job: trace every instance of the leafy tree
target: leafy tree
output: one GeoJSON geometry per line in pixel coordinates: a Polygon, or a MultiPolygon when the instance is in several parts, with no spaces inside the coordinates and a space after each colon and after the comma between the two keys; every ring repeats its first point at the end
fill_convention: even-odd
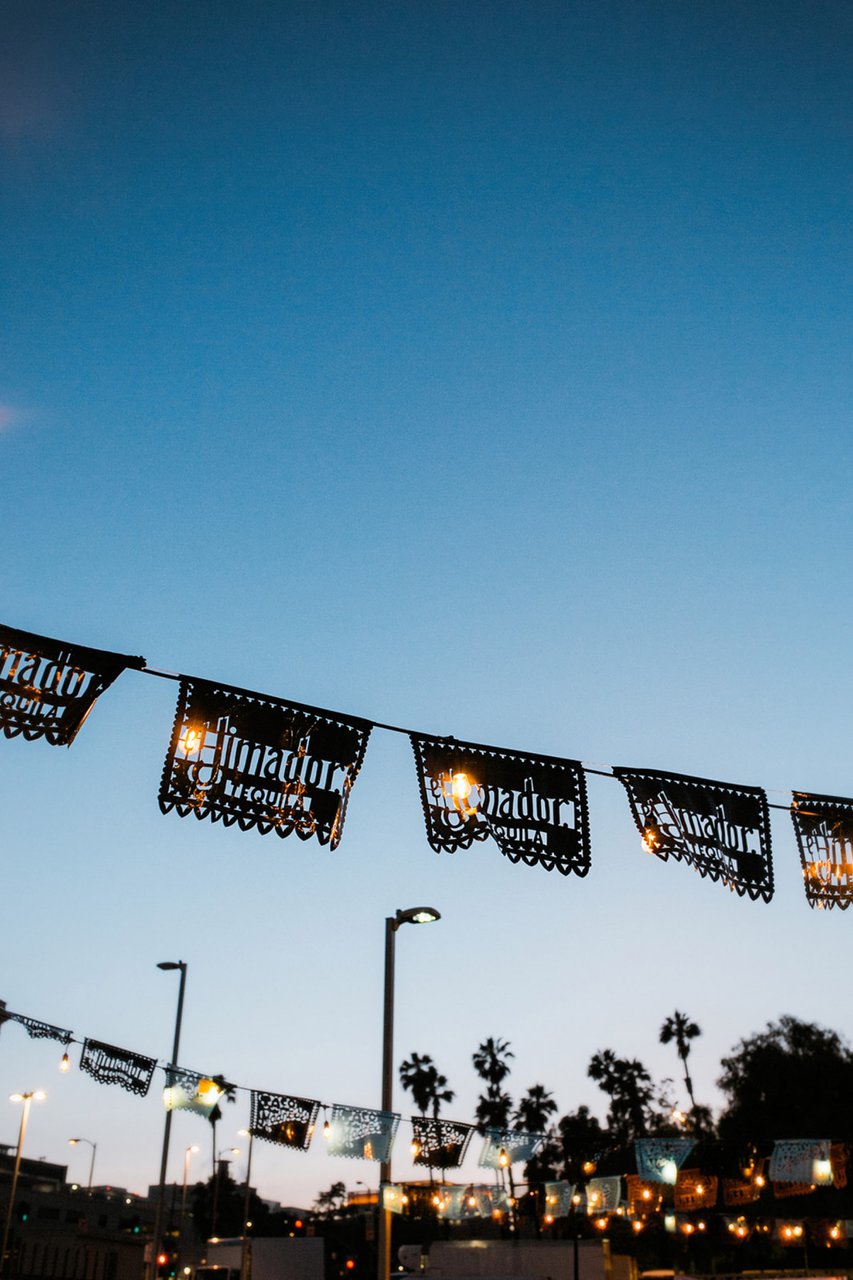
{"type": "Polygon", "coordinates": [[[508,1128],[512,1106],[512,1097],[500,1087],[511,1069],[509,1061],[514,1056],[507,1041],[490,1037],[479,1045],[472,1058],[475,1070],[486,1085],[485,1091],[478,1099],[476,1110],[477,1128],[482,1133],[488,1127],[508,1128]]]}
{"type": "Polygon", "coordinates": [[[583,1175],[583,1164],[587,1161],[595,1161],[607,1145],[608,1136],[596,1117],[590,1114],[588,1107],[580,1106],[576,1112],[569,1113],[561,1118],[557,1126],[562,1149],[563,1173],[567,1180],[577,1183],[583,1175]]]}
{"type": "Polygon", "coordinates": [[[673,1014],[666,1018],[660,1030],[659,1039],[660,1043],[665,1045],[675,1041],[676,1049],[683,1067],[686,1088],[690,1101],[692,1110],[696,1111],[696,1103],[687,1061],[690,1050],[690,1041],[701,1034],[701,1028],[686,1015],[676,1010],[673,1014]]]}
{"type": "Polygon", "coordinates": [[[728,1100],[718,1122],[720,1138],[756,1142],[809,1136],[852,1140],[853,1120],[850,1101],[853,1096],[853,1052],[836,1032],[786,1015],[759,1032],[739,1041],[730,1055],[721,1061],[722,1073],[717,1083],[728,1100]]]}

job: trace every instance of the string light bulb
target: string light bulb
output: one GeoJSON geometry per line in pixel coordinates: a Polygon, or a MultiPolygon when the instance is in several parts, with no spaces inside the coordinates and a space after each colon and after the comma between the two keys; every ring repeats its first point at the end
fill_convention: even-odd
{"type": "Polygon", "coordinates": [[[70,1059],[67,1051],[63,1053],[63,1054],[59,1064],[59,1071],[66,1074],[70,1069],[70,1059]]]}

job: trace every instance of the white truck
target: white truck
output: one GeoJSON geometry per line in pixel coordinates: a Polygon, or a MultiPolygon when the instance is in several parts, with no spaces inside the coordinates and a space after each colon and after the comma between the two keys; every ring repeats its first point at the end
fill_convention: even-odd
{"type": "MultiPolygon", "coordinates": [[[[247,1280],[324,1280],[324,1243],[322,1238],[282,1237],[250,1237],[248,1241],[247,1280]]],[[[236,1237],[208,1242],[203,1260],[195,1270],[195,1280],[240,1280],[243,1252],[243,1239],[236,1237]]]]}

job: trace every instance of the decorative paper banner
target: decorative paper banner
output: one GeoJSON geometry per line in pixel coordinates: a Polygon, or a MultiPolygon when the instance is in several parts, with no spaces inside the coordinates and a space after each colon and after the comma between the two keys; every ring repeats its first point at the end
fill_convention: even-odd
{"type": "Polygon", "coordinates": [[[429,844],[437,852],[455,852],[491,835],[509,861],[586,876],[590,865],[588,817],[585,777],[579,762],[459,742],[454,739],[424,737],[415,733],[409,735],[414,752],[429,844]]]}
{"type": "Polygon", "coordinates": [[[147,1095],[156,1063],[155,1059],[127,1051],[121,1048],[86,1038],[80,1060],[80,1069],[89,1074],[100,1083],[117,1085],[142,1097],[147,1095]]]}
{"type": "Polygon", "coordinates": [[[832,1172],[832,1182],[836,1189],[844,1189],[847,1185],[847,1170],[849,1151],[847,1144],[834,1142],[831,1144],[830,1157],[832,1172]]]}
{"type": "Polygon", "coordinates": [[[740,895],[769,902],[773,895],[773,875],[770,828],[766,795],[760,788],[740,786],[669,773],[614,767],[613,773],[625,787],[635,823],[643,839],[643,848],[665,861],[671,856],[693,867],[701,875],[720,882],[740,895]]]}
{"type": "Polygon", "coordinates": [[[695,1144],[690,1138],[671,1138],[667,1139],[639,1139],[634,1142],[638,1175],[645,1181],[675,1185],[678,1172],[695,1144]]]}
{"type": "Polygon", "coordinates": [[[815,1184],[810,1183],[788,1182],[780,1182],[771,1183],[773,1195],[777,1199],[798,1197],[812,1194],[816,1189],[815,1184]]]}
{"type": "Polygon", "coordinates": [[[572,1210],[572,1200],[575,1190],[575,1185],[566,1181],[546,1182],[544,1186],[545,1198],[545,1214],[549,1217],[555,1219],[568,1216],[572,1210]]]}
{"type": "Polygon", "coordinates": [[[96,700],[127,667],[144,668],[145,660],[78,646],[0,625],[0,731],[9,738],[20,735],[29,740],[43,738],[52,745],[70,746],[96,700]]]}
{"type": "Polygon", "coordinates": [[[526,1132],[487,1127],[484,1131],[484,1144],[478,1162],[481,1168],[498,1169],[514,1163],[527,1162],[536,1154],[544,1140],[544,1135],[531,1134],[526,1132]]]}
{"type": "Polygon", "coordinates": [[[160,810],[239,825],[243,831],[255,827],[262,835],[274,831],[282,838],[294,832],[303,840],[315,835],[319,842],[336,848],[341,838],[348,798],[361,766],[371,726],[369,722],[195,679],[182,678],[171,740],[164,767],[159,798],[160,810]]]}
{"type": "Polygon", "coordinates": [[[383,1183],[381,1189],[381,1199],[382,1207],[385,1211],[398,1214],[402,1214],[404,1210],[405,1188],[400,1185],[383,1183]]]}
{"type": "Polygon", "coordinates": [[[474,1127],[473,1125],[423,1117],[412,1117],[413,1139],[412,1146],[413,1164],[444,1169],[456,1168],[460,1166],[464,1158],[474,1127]]]}
{"type": "Polygon", "coordinates": [[[384,1162],[390,1159],[390,1154],[400,1118],[399,1114],[364,1108],[352,1107],[336,1104],[332,1107],[328,1145],[329,1154],[339,1156],[384,1162]]]}
{"type": "Polygon", "coordinates": [[[15,1021],[24,1027],[31,1038],[42,1038],[54,1040],[61,1044],[66,1045],[71,1043],[73,1036],[73,1032],[15,1013],[6,1013],[5,1018],[15,1021]]]}
{"type": "Polygon", "coordinates": [[[641,1215],[658,1211],[662,1202],[662,1193],[658,1182],[647,1181],[637,1175],[626,1175],[627,1199],[629,1215],[641,1215]]]}
{"type": "Polygon", "coordinates": [[[739,1207],[756,1202],[760,1199],[761,1190],[753,1180],[747,1180],[723,1178],[723,1196],[724,1204],[728,1207],[739,1207]]]}
{"type": "Polygon", "coordinates": [[[503,1213],[509,1206],[507,1193],[502,1188],[470,1185],[466,1187],[445,1187],[441,1189],[438,1206],[439,1215],[445,1219],[456,1220],[491,1217],[496,1213],[503,1213]]]}
{"type": "Polygon", "coordinates": [[[166,1084],[164,1091],[164,1103],[167,1110],[186,1110],[203,1115],[209,1119],[219,1100],[225,1092],[214,1078],[174,1066],[167,1066],[165,1070],[166,1084]]]}
{"type": "Polygon", "coordinates": [[[769,1177],[775,1183],[795,1183],[809,1185],[826,1185],[832,1182],[831,1145],[830,1140],[797,1140],[793,1141],[777,1141],[774,1145],[769,1164],[769,1177]]]}
{"type": "Polygon", "coordinates": [[[254,1136],[270,1142],[304,1151],[308,1149],[313,1134],[320,1103],[315,1100],[252,1090],[251,1096],[251,1116],[250,1129],[254,1136]]]}
{"type": "Polygon", "coordinates": [[[587,1186],[587,1212],[592,1215],[613,1212],[618,1208],[621,1201],[621,1177],[617,1176],[591,1178],[587,1186]]]}
{"type": "Polygon", "coordinates": [[[716,1206],[718,1195],[718,1177],[705,1175],[700,1169],[679,1170],[675,1187],[674,1206],[677,1212],[687,1212],[716,1206]]]}
{"type": "Polygon", "coordinates": [[[794,791],[791,807],[791,815],[798,845],[807,900],[812,907],[829,908],[836,905],[844,911],[853,900],[853,800],[794,791]]]}

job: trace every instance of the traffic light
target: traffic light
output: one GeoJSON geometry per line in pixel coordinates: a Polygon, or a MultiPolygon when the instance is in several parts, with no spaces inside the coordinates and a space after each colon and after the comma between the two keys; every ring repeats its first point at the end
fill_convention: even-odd
{"type": "Polygon", "coordinates": [[[25,1201],[20,1201],[17,1206],[17,1221],[23,1224],[27,1222],[31,1211],[29,1203],[25,1201]]]}

